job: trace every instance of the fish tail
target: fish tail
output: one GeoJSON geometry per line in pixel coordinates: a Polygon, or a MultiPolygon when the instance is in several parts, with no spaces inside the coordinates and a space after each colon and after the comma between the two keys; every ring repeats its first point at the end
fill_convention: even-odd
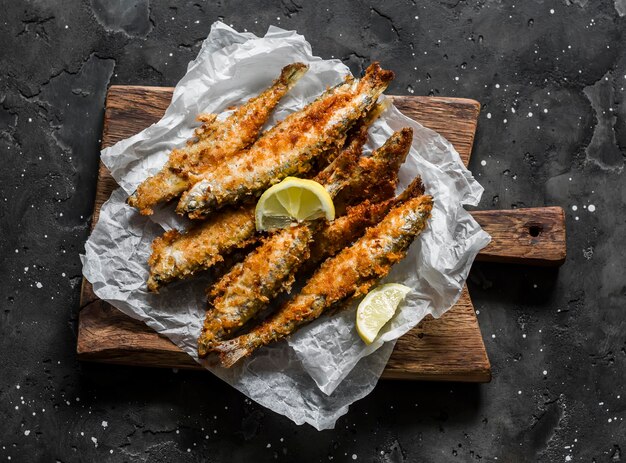
{"type": "Polygon", "coordinates": [[[416,176],[406,189],[401,193],[394,199],[394,203],[397,204],[404,202],[412,198],[418,197],[424,195],[425,189],[420,176],[416,176]]]}
{"type": "Polygon", "coordinates": [[[229,368],[242,359],[252,353],[255,350],[243,344],[240,340],[242,338],[236,338],[231,340],[220,342],[213,347],[213,351],[219,353],[220,363],[222,367],[229,368]]]}
{"type": "Polygon", "coordinates": [[[407,201],[412,198],[416,198],[424,194],[424,184],[422,183],[422,179],[419,175],[415,177],[408,187],[405,188],[403,192],[398,195],[394,200],[394,204],[399,204],[407,201]]]}
{"type": "Polygon", "coordinates": [[[358,85],[365,88],[375,88],[379,89],[378,94],[382,93],[389,83],[394,79],[395,75],[393,71],[381,69],[379,62],[373,62],[366,70],[364,75],[358,85]]]}
{"type": "Polygon", "coordinates": [[[309,66],[303,63],[297,62],[286,66],[283,68],[277,82],[285,86],[288,90],[292,88],[298,81],[308,70],[309,66]]]}
{"type": "MultiPolygon", "coordinates": [[[[371,156],[371,160],[375,161],[382,164],[387,164],[395,170],[399,169],[400,165],[403,164],[406,159],[412,143],[413,129],[408,127],[402,129],[393,133],[385,142],[382,146],[374,151],[371,156]]],[[[363,162],[367,162],[365,159],[363,162]]]]}

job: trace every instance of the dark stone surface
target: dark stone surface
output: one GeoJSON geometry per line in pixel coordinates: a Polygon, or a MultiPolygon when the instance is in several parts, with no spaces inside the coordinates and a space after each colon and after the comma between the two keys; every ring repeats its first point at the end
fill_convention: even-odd
{"type": "Polygon", "coordinates": [[[507,2],[493,1],[283,2],[94,1],[2,2],[0,37],[0,152],[3,160],[0,172],[0,359],[0,460],[25,461],[353,461],[399,462],[410,461],[623,461],[626,457],[626,390],[625,253],[626,57],[626,2],[580,0],[507,2]],[[478,99],[484,105],[471,167],[486,188],[481,208],[562,205],[567,211],[569,257],[561,271],[497,265],[475,265],[469,285],[493,367],[494,380],[488,385],[440,384],[383,381],[369,397],[356,403],[333,431],[317,432],[269,412],[209,375],[78,363],[75,354],[77,308],[81,275],[79,255],[87,236],[93,198],[105,91],[109,84],[173,85],[182,75],[216,19],[261,35],[271,23],[305,34],[319,56],[341,58],[357,73],[375,58],[398,73],[389,93],[459,96],[478,99]]]}

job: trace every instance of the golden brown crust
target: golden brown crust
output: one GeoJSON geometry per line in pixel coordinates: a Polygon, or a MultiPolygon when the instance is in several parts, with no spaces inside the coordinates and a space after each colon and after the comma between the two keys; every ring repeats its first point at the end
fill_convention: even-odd
{"type": "Polygon", "coordinates": [[[360,157],[357,169],[354,174],[356,180],[349,184],[338,193],[335,202],[336,209],[341,213],[345,210],[346,206],[356,204],[366,197],[375,203],[393,197],[398,181],[398,170],[405,160],[411,146],[413,132],[411,128],[405,128],[396,132],[381,147],[374,151],[370,157],[360,157]]]}
{"type": "Polygon", "coordinates": [[[198,343],[198,352],[201,357],[206,356],[216,341],[226,339],[253,317],[272,299],[282,290],[290,288],[295,274],[290,270],[299,266],[302,261],[309,258],[309,242],[312,238],[314,231],[308,224],[281,230],[264,240],[262,244],[246,257],[245,261],[236,265],[210,290],[207,314],[198,343]],[[274,280],[275,274],[288,275],[287,279],[274,280]]]}
{"type": "Polygon", "coordinates": [[[254,206],[232,210],[227,210],[216,215],[209,220],[199,224],[183,234],[176,231],[167,232],[161,237],[157,237],[153,243],[153,252],[149,259],[150,275],[148,282],[148,289],[155,292],[163,284],[174,280],[187,278],[202,270],[208,269],[217,263],[223,261],[224,255],[245,247],[255,240],[254,206]]]}
{"type": "Polygon", "coordinates": [[[411,242],[424,229],[432,208],[432,198],[428,196],[407,198],[404,202],[395,205],[380,223],[368,229],[363,237],[351,246],[344,249],[334,257],[326,260],[307,282],[303,290],[267,320],[244,335],[218,344],[213,348],[219,352],[222,366],[229,367],[245,356],[262,346],[289,335],[303,325],[317,318],[323,313],[350,299],[366,294],[377,281],[388,273],[392,265],[404,257],[411,242]]]}
{"type": "MultiPolygon", "coordinates": [[[[215,343],[227,338],[269,304],[270,300],[282,292],[290,289],[297,271],[306,263],[315,260],[310,257],[310,248],[314,234],[319,228],[326,229],[334,227],[336,220],[328,224],[313,223],[278,232],[268,238],[253,252],[219,281],[212,292],[213,299],[209,304],[202,333],[199,340],[199,356],[205,356],[215,343]]],[[[383,199],[382,195],[392,196],[396,184],[399,166],[405,158],[408,148],[403,142],[403,132],[397,132],[363,164],[359,165],[359,158],[367,136],[367,121],[363,118],[360,129],[356,130],[345,148],[337,158],[315,178],[333,195],[355,185],[367,184],[367,188],[352,190],[355,200],[382,185],[392,184],[393,189],[383,188],[374,195],[374,200],[383,199]]],[[[334,234],[332,242],[326,241],[327,248],[317,248],[319,259],[333,255],[363,232],[367,223],[372,223],[374,207],[369,203],[358,209],[353,210],[348,221],[340,219],[343,235],[334,234]]],[[[378,222],[384,213],[378,212],[378,222]]],[[[392,207],[390,202],[383,211],[392,207]]]]}
{"type": "Polygon", "coordinates": [[[340,85],[302,110],[292,114],[260,137],[249,150],[243,153],[233,162],[220,164],[217,168],[200,175],[191,175],[194,186],[182,195],[177,208],[177,213],[186,214],[193,219],[201,218],[213,211],[230,204],[236,204],[248,198],[256,197],[273,184],[290,175],[297,176],[305,175],[313,168],[315,160],[344,137],[352,125],[371,109],[393,75],[390,71],[381,70],[379,66],[371,65],[361,80],[340,85]]]}
{"type": "MultiPolygon", "coordinates": [[[[297,271],[304,265],[317,262],[338,252],[361,235],[367,226],[378,222],[394,203],[389,201],[379,207],[368,202],[350,210],[350,214],[317,228],[322,228],[322,246],[317,245],[318,239],[312,241],[314,224],[309,224],[274,234],[216,284],[199,341],[199,356],[205,356],[217,342],[226,339],[260,311],[279,293],[290,289],[297,271]],[[294,231],[301,233],[301,239],[293,246],[284,246],[285,242],[294,243],[294,231]],[[316,256],[311,258],[310,246],[315,246],[316,256]]],[[[407,155],[406,131],[397,132],[364,163],[358,163],[362,148],[367,138],[367,126],[364,118],[361,127],[354,131],[345,149],[316,179],[325,185],[332,197],[351,186],[366,185],[351,190],[354,197],[345,200],[357,200],[370,193],[376,201],[391,197],[397,181],[398,168],[407,155]]]]}
{"type": "Polygon", "coordinates": [[[142,214],[151,214],[154,206],[159,203],[168,201],[179,196],[192,185],[188,175],[196,175],[232,159],[256,140],[262,128],[274,108],[291,87],[295,84],[309,67],[301,63],[294,63],[283,68],[280,76],[269,88],[240,107],[224,121],[218,121],[213,114],[201,114],[198,118],[204,124],[195,131],[196,139],[182,148],[173,150],[167,162],[161,171],[154,176],[146,179],[128,199],[128,204],[139,209],[142,214]]]}

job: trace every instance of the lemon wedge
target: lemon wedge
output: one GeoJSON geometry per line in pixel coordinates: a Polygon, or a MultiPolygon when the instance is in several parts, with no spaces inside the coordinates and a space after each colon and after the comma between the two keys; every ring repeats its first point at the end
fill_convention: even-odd
{"type": "Polygon", "coordinates": [[[257,230],[264,231],[279,228],[286,228],[294,222],[300,222],[318,219],[324,217],[331,222],[335,216],[335,208],[331,197],[322,185],[312,180],[303,179],[292,177],[287,177],[279,183],[271,187],[262,194],[256,206],[255,212],[256,226],[257,230]]]}
{"type": "Polygon", "coordinates": [[[411,289],[403,284],[390,283],[382,285],[369,292],[359,305],[356,314],[356,325],[357,331],[362,340],[367,344],[371,344],[375,339],[381,329],[394,315],[399,305],[411,289]]]}

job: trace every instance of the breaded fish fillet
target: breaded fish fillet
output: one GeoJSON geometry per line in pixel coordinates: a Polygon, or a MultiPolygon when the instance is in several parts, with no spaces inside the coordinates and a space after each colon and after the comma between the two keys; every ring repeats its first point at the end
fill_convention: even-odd
{"type": "MultiPolygon", "coordinates": [[[[170,231],[154,240],[152,247],[153,251],[149,260],[150,274],[147,284],[149,290],[155,292],[164,284],[175,280],[187,278],[200,271],[208,269],[223,260],[224,256],[249,245],[257,240],[254,212],[255,205],[244,205],[237,209],[219,211],[207,220],[200,223],[186,232],[170,231]]],[[[367,139],[367,129],[380,113],[380,108],[376,106],[350,131],[346,145],[343,149],[333,146],[324,157],[335,160],[316,176],[317,181],[324,184],[331,189],[338,189],[346,183],[347,172],[354,167],[361,153],[361,148],[367,139]]]]}
{"type": "MultiPolygon", "coordinates": [[[[328,229],[333,227],[334,222],[328,223],[316,221],[281,230],[265,239],[261,245],[253,251],[241,262],[237,264],[215,284],[210,293],[209,305],[204,325],[199,341],[199,356],[205,356],[216,341],[226,339],[267,306],[271,300],[284,291],[289,291],[293,283],[295,274],[310,257],[310,250],[314,237],[320,229],[328,229]]],[[[328,190],[332,197],[341,194],[345,190],[350,190],[350,196],[344,196],[345,200],[370,198],[375,201],[392,197],[397,183],[397,175],[400,166],[404,161],[412,143],[412,129],[404,129],[393,134],[384,145],[375,151],[370,158],[361,158],[358,165],[353,170],[335,169],[333,173],[347,172],[351,179],[343,183],[341,190],[328,190]]],[[[356,223],[364,221],[357,216],[358,210],[353,212],[350,222],[354,231],[356,223]]],[[[365,140],[362,136],[358,149],[357,156],[365,140]]],[[[329,256],[325,250],[319,249],[320,253],[329,256]]],[[[349,227],[343,226],[345,232],[349,227]]],[[[330,245],[328,250],[335,249],[330,245]]]]}
{"type": "Polygon", "coordinates": [[[204,114],[197,117],[204,124],[195,131],[197,140],[180,149],[174,149],[165,165],[160,172],[141,183],[137,189],[128,199],[128,204],[139,209],[142,214],[151,214],[154,206],[159,203],[168,201],[179,196],[192,185],[188,178],[189,174],[197,175],[221,163],[226,163],[256,140],[263,126],[280,100],[296,83],[309,67],[301,63],[295,63],[284,67],[278,79],[266,90],[238,108],[225,121],[218,121],[214,114],[204,114]]]}
{"type": "Polygon", "coordinates": [[[225,367],[231,366],[260,347],[288,336],[302,326],[316,319],[327,311],[340,307],[352,299],[365,295],[378,280],[387,275],[393,265],[405,257],[408,248],[415,238],[425,227],[431,211],[433,202],[431,196],[418,196],[396,205],[380,223],[368,229],[362,238],[322,264],[298,294],[264,322],[245,334],[227,341],[223,341],[214,346],[214,350],[219,352],[221,365],[225,367]]]}
{"type": "Polygon", "coordinates": [[[330,94],[313,102],[303,109],[291,115],[261,136],[249,150],[239,155],[230,163],[223,163],[199,176],[189,176],[196,184],[182,196],[177,208],[178,213],[188,214],[190,218],[200,218],[224,206],[240,203],[246,199],[259,196],[263,191],[288,176],[302,176],[311,170],[315,160],[339,139],[374,105],[393,77],[393,73],[381,69],[377,62],[370,65],[362,79],[345,83],[330,94]]]}

